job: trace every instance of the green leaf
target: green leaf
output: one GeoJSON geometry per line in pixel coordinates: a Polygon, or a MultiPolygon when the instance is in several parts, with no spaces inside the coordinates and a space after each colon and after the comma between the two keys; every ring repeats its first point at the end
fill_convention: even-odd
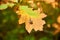
{"type": "Polygon", "coordinates": [[[0,6],[0,10],[6,9],[8,6],[8,4],[1,4],[0,6]]]}
{"type": "Polygon", "coordinates": [[[31,8],[28,8],[28,6],[20,6],[19,9],[24,11],[25,13],[23,14],[27,14],[32,17],[38,17],[38,13],[34,12],[31,8]]]}

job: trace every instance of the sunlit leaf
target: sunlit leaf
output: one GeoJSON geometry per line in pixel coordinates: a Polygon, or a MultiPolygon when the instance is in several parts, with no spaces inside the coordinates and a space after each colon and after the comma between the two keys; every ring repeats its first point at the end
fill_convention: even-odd
{"type": "Polygon", "coordinates": [[[44,19],[43,21],[42,18],[46,17],[45,13],[43,17],[41,13],[40,17],[36,18],[32,18],[27,20],[25,24],[27,26],[25,27],[28,32],[30,33],[32,30],[33,29],[36,31],[40,30],[38,31],[43,31],[43,26],[45,23],[44,19]]]}
{"type": "Polygon", "coordinates": [[[24,11],[25,13],[23,14],[27,14],[32,17],[38,17],[38,13],[36,13],[30,8],[27,7],[29,6],[20,6],[20,8],[19,9],[24,11]]]}
{"type": "Polygon", "coordinates": [[[1,4],[0,6],[0,10],[6,9],[8,6],[8,4],[1,4]]]}
{"type": "Polygon", "coordinates": [[[25,23],[26,27],[25,27],[29,34],[32,31],[33,28],[35,31],[38,31],[39,30],[39,31],[43,31],[43,26],[45,24],[45,21],[44,20],[42,20],[45,17],[47,16],[44,13],[41,13],[40,15],[39,13],[32,10],[31,8],[28,8],[28,6],[20,6],[19,10],[20,9],[21,10],[16,12],[17,14],[20,15],[20,18],[19,18],[19,24],[25,23]],[[39,15],[38,14],[39,14],[39,15]]]}

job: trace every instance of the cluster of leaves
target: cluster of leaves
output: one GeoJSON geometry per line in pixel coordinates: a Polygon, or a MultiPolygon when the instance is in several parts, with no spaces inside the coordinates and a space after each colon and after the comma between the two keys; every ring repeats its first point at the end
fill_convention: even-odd
{"type": "MultiPolygon", "coordinates": [[[[59,6],[60,2],[59,0],[58,1],[54,0],[53,1],[43,0],[25,0],[1,0],[0,3],[0,40],[53,40],[53,38],[53,37],[57,38],[57,36],[53,36],[54,33],[56,34],[60,32],[60,28],[59,30],[60,26],[60,20],[59,22],[60,18],[59,15],[60,17],[60,7],[59,9],[60,5],[59,6]],[[44,24],[45,24],[44,27],[43,32],[40,31],[41,28],[42,30],[42,27],[40,27],[40,30],[38,26],[37,30],[36,27],[38,25],[39,26],[41,26],[39,24],[42,24],[40,23],[39,22],[41,21],[38,20],[38,23],[36,21],[37,21],[35,18],[37,18],[39,15],[40,14],[36,13],[36,10],[35,12],[33,11],[37,9],[40,8],[41,5],[42,8],[44,13],[47,14],[47,17],[42,20],[44,20],[46,21],[46,24],[44,22],[41,23],[44,24]],[[32,25],[30,25],[28,22],[30,21],[28,20],[27,19],[29,19],[29,18],[33,20],[34,23],[36,23],[38,24],[36,26],[36,24],[32,25]],[[58,4],[58,6],[55,6],[55,2],[59,3],[58,4]],[[39,2],[41,4],[37,6],[36,4],[39,2]],[[18,24],[18,19],[20,21],[18,24]],[[33,1],[35,2],[30,3],[32,1],[33,1]],[[26,19],[28,21],[25,21],[26,19]],[[35,25],[35,27],[33,27],[34,25],[35,25]],[[29,30],[28,28],[29,28],[31,29],[29,30]],[[27,25],[26,27],[24,26],[27,25]],[[28,1],[30,1],[30,2],[28,2],[28,1]],[[22,13],[21,12],[22,9],[22,13]],[[17,13],[18,11],[18,15],[17,13]],[[18,17],[19,15],[19,19],[18,17]],[[58,20],[57,18],[58,16],[58,20]],[[23,18],[27,18],[25,19],[23,18]],[[55,31],[56,29],[56,33],[55,31]],[[22,15],[22,18],[21,16],[22,15]],[[59,26],[56,26],[57,25],[59,26]],[[35,30],[32,30],[33,29],[35,30]],[[30,27],[31,26],[31,28],[30,27]]],[[[39,18],[44,17],[40,15],[40,16],[39,18]]],[[[56,39],[54,39],[54,40],[58,40],[56,39]]],[[[41,20],[43,19],[40,19],[41,20]]]]}

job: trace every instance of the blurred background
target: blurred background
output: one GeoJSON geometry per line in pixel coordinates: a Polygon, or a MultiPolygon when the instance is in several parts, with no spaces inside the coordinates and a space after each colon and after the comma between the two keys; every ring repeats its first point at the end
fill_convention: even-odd
{"type": "Polygon", "coordinates": [[[60,0],[0,0],[0,40],[59,40],[60,36],[60,0]],[[17,9],[19,5],[26,5],[34,10],[38,10],[36,9],[40,8],[43,10],[38,12],[41,12],[39,13],[43,12],[48,16],[42,20],[45,20],[46,24],[42,26],[44,26],[44,27],[43,31],[36,31],[32,30],[31,33],[28,33],[26,29],[25,28],[25,23],[21,24],[18,23],[19,18],[18,17],[18,16],[15,11],[17,10],[19,9],[17,9]]]}

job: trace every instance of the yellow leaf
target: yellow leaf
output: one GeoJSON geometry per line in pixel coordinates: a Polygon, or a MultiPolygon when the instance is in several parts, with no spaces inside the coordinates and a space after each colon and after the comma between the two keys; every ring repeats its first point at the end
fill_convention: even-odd
{"type": "Polygon", "coordinates": [[[39,14],[37,18],[29,16],[27,13],[22,10],[15,12],[19,15],[21,15],[19,19],[19,24],[25,23],[25,27],[29,34],[32,30],[33,29],[36,31],[40,30],[38,31],[43,31],[43,26],[45,23],[45,21],[41,19],[43,19],[43,18],[47,16],[43,13],[39,14]]]}
{"type": "MultiPolygon", "coordinates": [[[[26,27],[25,27],[29,34],[33,28],[35,31],[39,31],[37,30],[42,31],[43,31],[43,26],[45,23],[45,21],[41,19],[44,17],[46,17],[46,16],[44,13],[45,16],[39,17],[37,18],[31,18],[27,20],[26,21],[25,23],[26,27]],[[32,23],[31,24],[31,22],[32,22],[32,23]]],[[[41,16],[43,14],[39,15],[41,16]]]]}
{"type": "Polygon", "coordinates": [[[57,21],[60,25],[60,16],[58,16],[57,21]]]}
{"type": "Polygon", "coordinates": [[[25,12],[21,10],[16,12],[17,14],[17,15],[21,16],[19,18],[19,19],[18,23],[19,21],[19,24],[21,24],[25,22],[27,18],[29,18],[28,14],[24,14],[25,12]]]}

